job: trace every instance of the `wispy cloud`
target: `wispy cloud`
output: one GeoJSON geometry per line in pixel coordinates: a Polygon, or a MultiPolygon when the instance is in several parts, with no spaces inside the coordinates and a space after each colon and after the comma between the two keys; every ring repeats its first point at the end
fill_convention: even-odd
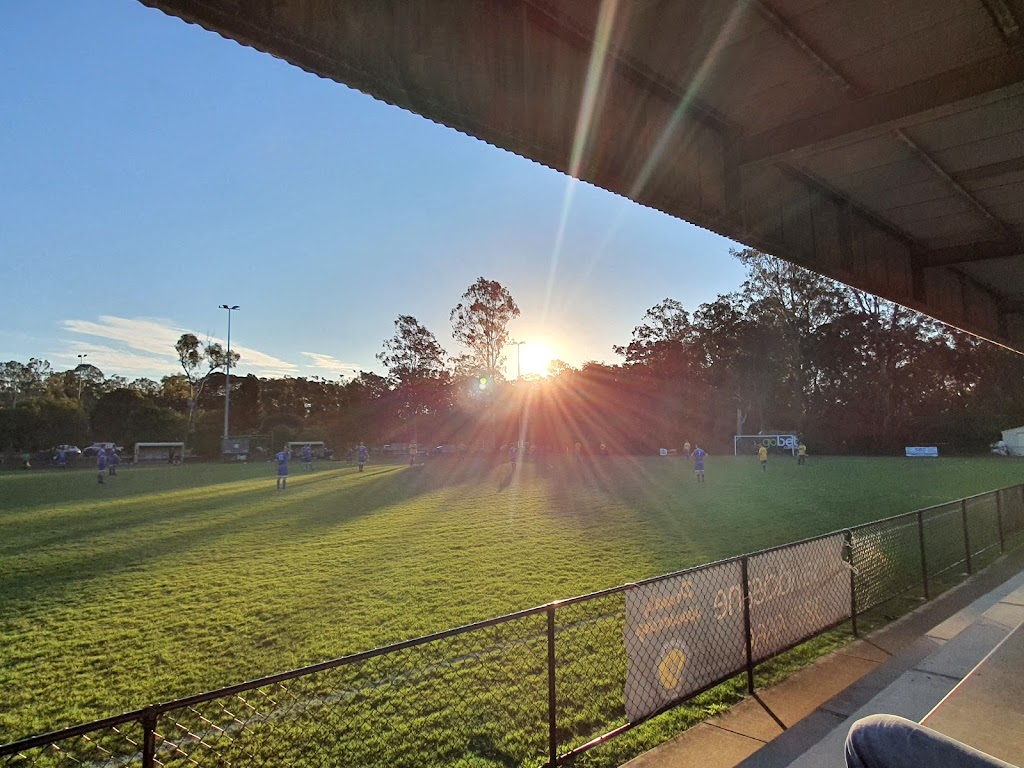
{"type": "Polygon", "coordinates": [[[302,352],[301,354],[311,359],[313,362],[305,367],[322,370],[332,374],[351,376],[357,374],[366,367],[359,364],[344,362],[331,355],[321,353],[309,352],[302,352]]]}
{"type": "Polygon", "coordinates": [[[87,355],[84,362],[98,368],[106,374],[145,376],[150,375],[168,375],[174,373],[175,361],[151,355],[145,355],[106,345],[71,340],[66,342],[67,347],[53,356],[54,362],[71,368],[84,361],[77,359],[79,354],[87,355]]]}
{"type": "MultiPolygon", "coordinates": [[[[87,354],[89,363],[95,365],[108,374],[126,371],[156,375],[166,375],[177,371],[178,365],[174,344],[182,334],[190,331],[167,320],[151,318],[126,318],[104,315],[96,321],[72,319],[61,322],[64,331],[106,340],[115,344],[99,344],[75,340],[67,342],[67,351],[61,351],[53,357],[71,364],[77,364],[77,354],[87,354]]],[[[299,369],[297,365],[253,348],[235,344],[232,349],[241,355],[239,370],[265,376],[278,376],[295,375],[299,369]]],[[[222,339],[210,336],[210,341],[225,343],[222,339]]],[[[195,334],[204,341],[206,336],[195,334]]]]}

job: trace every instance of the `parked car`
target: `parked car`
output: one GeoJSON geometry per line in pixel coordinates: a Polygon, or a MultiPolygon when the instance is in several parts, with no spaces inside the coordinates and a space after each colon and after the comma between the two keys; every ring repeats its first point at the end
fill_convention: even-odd
{"type": "Polygon", "coordinates": [[[77,446],[71,445],[58,445],[52,449],[51,454],[55,456],[62,451],[64,452],[66,459],[70,460],[82,456],[82,451],[77,446]]]}
{"type": "Polygon", "coordinates": [[[84,449],[82,455],[89,457],[90,456],[94,456],[102,449],[108,452],[115,447],[119,453],[124,453],[124,448],[120,446],[116,446],[114,442],[96,442],[84,449]]]}

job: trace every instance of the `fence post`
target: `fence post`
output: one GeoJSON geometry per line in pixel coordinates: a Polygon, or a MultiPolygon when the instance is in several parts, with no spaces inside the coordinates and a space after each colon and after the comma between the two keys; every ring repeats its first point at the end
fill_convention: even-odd
{"type": "Polygon", "coordinates": [[[852,631],[855,637],[859,637],[859,633],[857,619],[856,575],[856,570],[854,562],[854,552],[852,530],[844,530],[845,544],[848,555],[848,562],[850,573],[850,601],[851,625],[852,631]]]}
{"type": "Polygon", "coordinates": [[[155,764],[156,736],[155,732],[157,720],[157,712],[155,707],[151,706],[144,712],[141,723],[144,731],[143,740],[142,768],[154,768],[155,764]]]}
{"type": "Polygon", "coordinates": [[[962,499],[960,503],[961,507],[965,550],[965,556],[967,571],[968,575],[972,574],[971,552],[969,536],[966,499],[962,499]]]}
{"type": "Polygon", "coordinates": [[[755,689],[754,682],[754,669],[752,643],[752,633],[750,615],[750,604],[748,570],[748,557],[744,555],[741,559],[741,582],[746,650],[747,693],[753,694],[755,689]]]}
{"type": "Polygon", "coordinates": [[[919,537],[920,555],[922,571],[923,592],[925,600],[930,600],[926,554],[925,535],[923,521],[923,511],[918,509],[917,516],[919,537]]]}
{"type": "Polygon", "coordinates": [[[1005,553],[1005,548],[1004,531],[1002,515],[1002,490],[997,490],[995,495],[996,501],[996,507],[997,527],[999,539],[1000,553],[1005,553]]]}
{"type": "Polygon", "coordinates": [[[549,766],[555,766],[557,762],[556,683],[555,668],[556,661],[555,650],[555,604],[547,606],[547,656],[548,688],[549,766]]]}

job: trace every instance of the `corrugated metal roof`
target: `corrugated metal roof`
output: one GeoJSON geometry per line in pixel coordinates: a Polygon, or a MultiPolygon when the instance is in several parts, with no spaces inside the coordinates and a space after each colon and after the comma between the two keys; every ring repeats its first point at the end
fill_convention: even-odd
{"type": "Polygon", "coordinates": [[[751,0],[739,4],[710,0],[447,0],[368,0],[342,3],[325,0],[141,0],[152,5],[437,121],[675,215],[1024,351],[1024,53],[1023,0],[751,0]],[[591,120],[580,122],[588,72],[603,74],[591,120]],[[579,126],[587,140],[573,151],[579,126]]]}

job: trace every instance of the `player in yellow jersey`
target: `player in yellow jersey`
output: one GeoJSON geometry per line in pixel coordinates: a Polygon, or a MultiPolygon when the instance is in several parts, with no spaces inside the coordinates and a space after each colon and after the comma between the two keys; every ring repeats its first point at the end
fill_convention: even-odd
{"type": "Polygon", "coordinates": [[[761,445],[758,450],[758,457],[762,471],[766,472],[768,459],[768,451],[767,446],[761,445]]]}
{"type": "Polygon", "coordinates": [[[801,442],[798,446],[798,465],[806,465],[807,449],[806,445],[801,442]]]}

